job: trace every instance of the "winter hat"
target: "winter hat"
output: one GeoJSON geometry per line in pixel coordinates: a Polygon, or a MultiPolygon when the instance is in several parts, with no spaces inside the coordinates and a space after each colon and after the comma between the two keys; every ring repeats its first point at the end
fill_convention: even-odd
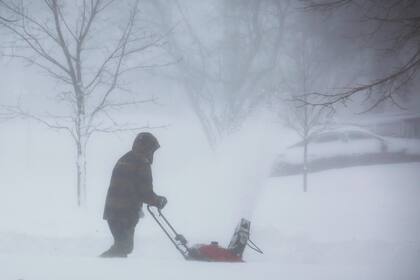
{"type": "Polygon", "coordinates": [[[156,137],[152,134],[148,132],[140,132],[136,137],[134,141],[132,149],[134,153],[141,153],[147,151],[155,152],[160,146],[158,141],[156,137]]]}

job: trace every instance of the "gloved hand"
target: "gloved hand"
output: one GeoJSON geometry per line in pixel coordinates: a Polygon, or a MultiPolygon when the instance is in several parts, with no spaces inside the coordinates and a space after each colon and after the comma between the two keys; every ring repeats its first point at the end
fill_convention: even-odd
{"type": "Polygon", "coordinates": [[[166,197],[162,196],[157,196],[156,203],[156,205],[155,206],[160,210],[164,208],[167,203],[167,201],[166,197]]]}

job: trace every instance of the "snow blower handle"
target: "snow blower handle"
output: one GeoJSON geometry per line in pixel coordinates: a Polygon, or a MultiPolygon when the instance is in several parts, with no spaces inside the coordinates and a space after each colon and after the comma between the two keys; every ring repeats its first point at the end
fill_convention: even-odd
{"type": "Polygon", "coordinates": [[[178,233],[171,224],[162,213],[160,208],[157,208],[158,210],[159,215],[169,227],[175,235],[175,239],[176,241],[178,236],[183,236],[179,234],[178,233]]]}
{"type": "Polygon", "coordinates": [[[165,222],[173,232],[175,235],[174,239],[177,241],[179,241],[182,245],[186,246],[187,242],[186,238],[181,234],[180,234],[176,231],[172,225],[161,212],[161,208],[157,208],[158,210],[159,215],[165,222]]]}
{"type": "Polygon", "coordinates": [[[185,259],[189,260],[189,253],[190,249],[187,245],[187,241],[184,236],[178,233],[177,232],[171,224],[162,213],[161,209],[157,208],[159,216],[159,219],[156,215],[151,209],[151,205],[147,205],[147,207],[148,211],[159,226],[171,242],[182,255],[185,259]],[[162,221],[159,220],[160,217],[162,221]],[[167,228],[169,227],[170,231],[167,228]]]}

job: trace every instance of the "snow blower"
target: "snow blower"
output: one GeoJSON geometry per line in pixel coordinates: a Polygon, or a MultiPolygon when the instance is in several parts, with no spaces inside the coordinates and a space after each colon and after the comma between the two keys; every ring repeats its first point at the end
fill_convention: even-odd
{"type": "Polygon", "coordinates": [[[261,254],[263,254],[262,250],[254,243],[250,239],[250,221],[242,218],[236,229],[227,249],[219,246],[218,242],[214,241],[209,244],[197,244],[190,246],[187,245],[187,241],[185,237],[177,232],[172,225],[158,208],[158,214],[151,210],[151,206],[147,206],[148,211],[159,226],[175,247],[186,260],[204,261],[213,262],[244,262],[242,258],[243,253],[246,246],[261,254]]]}

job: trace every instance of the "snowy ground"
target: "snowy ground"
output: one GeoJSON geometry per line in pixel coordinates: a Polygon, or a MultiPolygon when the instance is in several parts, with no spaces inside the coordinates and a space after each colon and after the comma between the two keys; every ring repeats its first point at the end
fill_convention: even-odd
{"type": "MultiPolygon", "coordinates": [[[[0,280],[112,279],[323,279],[420,279],[420,269],[417,264],[420,257],[420,184],[420,163],[363,167],[327,171],[311,175],[308,194],[301,192],[299,176],[269,179],[265,184],[250,215],[253,224],[252,237],[265,251],[265,255],[259,255],[249,250],[245,253],[246,264],[232,264],[185,262],[148,217],[140,222],[136,236],[135,252],[126,260],[100,259],[95,257],[110,245],[110,236],[104,223],[94,215],[85,215],[83,211],[76,210],[66,218],[56,219],[60,215],[45,211],[43,216],[36,217],[40,210],[26,213],[29,223],[38,221],[46,230],[27,230],[7,214],[14,209],[3,200],[0,209],[5,214],[0,229],[0,280]],[[80,230],[73,230],[76,224],[80,230]]],[[[177,198],[172,194],[172,203],[166,212],[180,230],[192,243],[218,240],[222,244],[227,244],[235,225],[225,221],[220,215],[221,211],[192,213],[187,218],[179,205],[174,205],[177,198]],[[221,227],[214,226],[216,220],[220,221],[221,227]]],[[[223,212],[228,210],[221,199],[223,212]]]]}

